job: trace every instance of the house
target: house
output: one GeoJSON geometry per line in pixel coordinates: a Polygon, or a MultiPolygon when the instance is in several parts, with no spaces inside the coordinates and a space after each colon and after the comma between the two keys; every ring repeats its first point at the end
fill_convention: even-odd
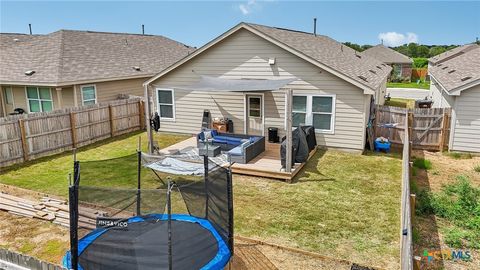
{"type": "Polygon", "coordinates": [[[462,52],[456,48],[454,52],[448,52],[439,57],[439,56],[429,59],[431,64],[429,71],[431,79],[430,92],[433,102],[433,107],[442,108],[452,108],[451,127],[450,132],[449,149],[452,151],[460,151],[480,153],[480,50],[480,46],[476,45],[469,45],[468,50],[462,52]]]}
{"type": "Polygon", "coordinates": [[[429,63],[429,66],[431,66],[439,64],[445,61],[449,60],[465,53],[471,50],[475,49],[479,47],[479,45],[475,43],[471,43],[473,44],[468,44],[457,47],[440,54],[437,55],[428,59],[429,63]]]}
{"type": "Polygon", "coordinates": [[[161,117],[161,131],[188,133],[192,134],[200,131],[203,111],[208,108],[213,118],[226,117],[233,121],[235,133],[254,134],[265,135],[269,127],[278,127],[280,136],[285,135],[286,126],[287,96],[285,89],[291,89],[292,95],[293,127],[303,124],[316,126],[317,144],[326,147],[346,149],[359,152],[363,151],[366,139],[366,127],[373,102],[383,103],[387,77],[392,68],[372,58],[361,55],[354,50],[328,37],[309,33],[248,23],[240,23],[181,60],[162,71],[143,84],[155,102],[153,108],[161,117]],[[225,80],[225,86],[230,79],[238,85],[238,81],[243,81],[247,85],[249,80],[261,81],[296,78],[281,89],[260,91],[252,87],[251,91],[201,91],[192,89],[191,85],[207,78],[214,81],[225,80]]]}
{"type": "Polygon", "coordinates": [[[412,66],[413,60],[410,58],[396,51],[381,44],[380,44],[366,50],[362,52],[362,55],[373,57],[378,60],[392,67],[392,72],[390,76],[390,81],[410,81],[412,72],[412,66]]]}
{"type": "Polygon", "coordinates": [[[20,108],[27,112],[44,112],[67,107],[86,105],[116,99],[123,95],[143,95],[142,83],[151,76],[192,52],[195,49],[162,36],[82,31],[61,30],[46,35],[0,34],[0,117],[13,113],[14,109],[20,108]]]}

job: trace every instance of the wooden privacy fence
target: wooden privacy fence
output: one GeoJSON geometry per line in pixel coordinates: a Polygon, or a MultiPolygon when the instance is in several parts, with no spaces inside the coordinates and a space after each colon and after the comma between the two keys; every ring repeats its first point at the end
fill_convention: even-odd
{"type": "Polygon", "coordinates": [[[447,108],[420,108],[410,109],[377,105],[375,115],[375,138],[382,136],[389,139],[393,144],[398,144],[403,145],[404,141],[404,137],[405,127],[408,127],[413,149],[419,149],[443,151],[448,145],[450,129],[451,109],[447,108]]]}
{"type": "Polygon", "coordinates": [[[28,256],[17,253],[4,249],[0,249],[0,269],[11,270],[21,270],[25,269],[38,270],[65,270],[67,269],[60,266],[42,261],[41,261],[33,257],[28,256]]]}
{"type": "MultiPolygon", "coordinates": [[[[413,246],[412,235],[413,231],[412,224],[412,214],[414,211],[414,198],[410,193],[410,181],[411,165],[410,161],[411,143],[411,139],[408,130],[408,126],[404,126],[403,135],[402,133],[404,145],[403,143],[402,166],[402,184],[401,207],[401,219],[400,258],[401,270],[413,270],[413,246]]],[[[405,118],[408,118],[408,112],[405,112],[405,118]]]]}
{"type": "Polygon", "coordinates": [[[143,101],[138,98],[134,98],[87,106],[62,109],[46,113],[41,113],[18,115],[0,118],[0,167],[3,167],[80,147],[108,138],[138,130],[143,129],[145,124],[143,106],[143,101]]]}

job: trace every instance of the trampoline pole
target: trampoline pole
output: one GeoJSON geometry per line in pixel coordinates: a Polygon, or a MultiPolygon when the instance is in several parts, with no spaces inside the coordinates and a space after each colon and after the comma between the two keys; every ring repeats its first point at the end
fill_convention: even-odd
{"type": "Polygon", "coordinates": [[[208,220],[209,199],[208,182],[208,178],[209,168],[208,164],[209,160],[208,159],[208,155],[204,155],[204,181],[206,198],[206,202],[205,207],[206,205],[205,214],[205,218],[208,220]]]}
{"type": "Polygon", "coordinates": [[[71,265],[71,269],[78,270],[78,188],[80,177],[80,166],[78,161],[74,161],[74,174],[73,185],[70,185],[69,190],[69,202],[70,236],[70,243],[71,265]]]}
{"type": "Polygon", "coordinates": [[[137,170],[137,189],[136,208],[137,216],[140,216],[141,214],[141,165],[142,153],[139,146],[139,150],[137,152],[138,159],[137,170]]]}
{"type": "Polygon", "coordinates": [[[171,182],[172,181],[168,180],[167,193],[167,201],[168,227],[168,262],[169,270],[171,270],[173,269],[172,264],[172,241],[171,222],[171,189],[172,187],[171,182]]]}
{"type": "Polygon", "coordinates": [[[228,214],[229,230],[228,234],[230,250],[233,257],[234,251],[234,217],[233,196],[233,191],[232,174],[231,167],[229,166],[227,170],[227,192],[228,214]]]}

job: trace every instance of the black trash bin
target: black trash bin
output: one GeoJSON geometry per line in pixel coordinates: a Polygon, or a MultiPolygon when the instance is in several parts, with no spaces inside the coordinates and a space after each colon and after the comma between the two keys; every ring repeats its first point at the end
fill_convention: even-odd
{"type": "Polygon", "coordinates": [[[268,141],[271,143],[277,143],[279,142],[278,129],[279,128],[273,127],[269,127],[268,130],[268,141]]]}

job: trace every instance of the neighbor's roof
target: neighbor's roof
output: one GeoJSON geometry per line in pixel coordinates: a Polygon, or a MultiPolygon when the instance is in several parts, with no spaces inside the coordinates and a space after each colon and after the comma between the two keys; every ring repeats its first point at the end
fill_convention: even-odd
{"type": "Polygon", "coordinates": [[[431,64],[435,65],[448,60],[465,53],[469,51],[480,47],[480,46],[474,43],[472,44],[468,44],[454,48],[443,53],[437,55],[428,59],[431,64]]]}
{"type": "Polygon", "coordinates": [[[19,84],[23,83],[27,84],[66,85],[78,82],[89,82],[133,78],[139,78],[148,77],[161,70],[187,55],[195,49],[162,36],[84,31],[62,30],[45,35],[32,35],[0,33],[0,83],[19,84]],[[24,73],[30,70],[36,71],[33,75],[28,76],[24,73]],[[140,67],[139,72],[132,67],[140,67]]]}
{"type": "Polygon", "coordinates": [[[196,52],[163,71],[147,81],[146,84],[150,83],[212,46],[240,29],[246,29],[258,35],[263,36],[275,44],[284,46],[302,57],[313,61],[316,65],[321,67],[328,71],[345,78],[355,84],[369,89],[375,91],[380,86],[391,71],[390,67],[371,57],[366,57],[337,41],[326,36],[286,29],[270,27],[256,24],[246,23],[241,23],[197,50],[196,52]]]}
{"type": "Polygon", "coordinates": [[[429,72],[440,85],[447,91],[451,93],[464,90],[480,84],[480,45],[455,57],[442,62],[429,68],[429,72]]]}
{"type": "Polygon", "coordinates": [[[362,54],[368,56],[373,57],[380,61],[384,63],[391,64],[399,63],[404,64],[410,64],[412,63],[412,59],[405,55],[385,46],[381,44],[380,44],[366,50],[362,52],[362,54]]]}

